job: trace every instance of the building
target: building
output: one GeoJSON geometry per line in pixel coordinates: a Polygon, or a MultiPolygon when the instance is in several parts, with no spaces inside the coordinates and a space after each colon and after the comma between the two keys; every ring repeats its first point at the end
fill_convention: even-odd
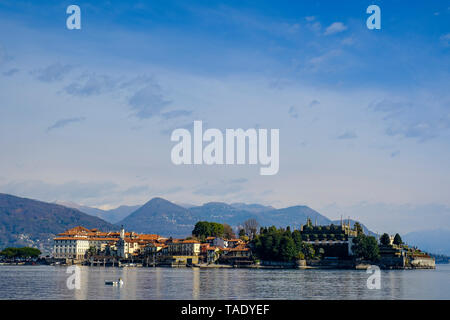
{"type": "Polygon", "coordinates": [[[341,220],[341,225],[317,226],[317,222],[314,226],[310,218],[309,217],[306,225],[301,225],[300,231],[302,235],[302,240],[307,243],[313,245],[316,252],[322,249],[324,257],[339,257],[341,258],[353,255],[352,247],[353,243],[353,239],[357,236],[357,231],[351,229],[350,220],[346,224],[341,220]]]}
{"type": "Polygon", "coordinates": [[[54,258],[61,259],[67,259],[82,260],[85,256],[86,252],[89,248],[89,239],[84,237],[58,237],[54,239],[53,254],[54,258]]]}
{"type": "Polygon", "coordinates": [[[227,248],[223,249],[223,253],[220,258],[220,261],[227,264],[236,265],[249,265],[253,264],[252,252],[251,252],[250,248],[244,245],[239,245],[239,246],[232,248],[227,248]]]}
{"type": "Polygon", "coordinates": [[[168,245],[167,251],[169,255],[175,255],[194,256],[198,256],[200,253],[200,242],[195,240],[194,240],[193,240],[172,239],[172,241],[167,241],[167,247],[168,245]]]}
{"type": "Polygon", "coordinates": [[[133,232],[126,232],[123,228],[118,232],[102,232],[97,229],[89,229],[79,226],[57,235],[54,239],[53,254],[54,258],[61,259],[65,259],[82,260],[86,257],[86,253],[90,250],[98,255],[106,255],[117,256],[125,258],[141,253],[148,244],[166,239],[155,234],[137,234],[133,232]]]}

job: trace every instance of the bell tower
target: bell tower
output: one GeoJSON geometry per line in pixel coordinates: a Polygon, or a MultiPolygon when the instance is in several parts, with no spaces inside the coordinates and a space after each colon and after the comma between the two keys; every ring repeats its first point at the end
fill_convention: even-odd
{"type": "Polygon", "coordinates": [[[125,231],[123,227],[123,225],[121,226],[120,235],[120,239],[123,240],[125,239],[125,231]]]}

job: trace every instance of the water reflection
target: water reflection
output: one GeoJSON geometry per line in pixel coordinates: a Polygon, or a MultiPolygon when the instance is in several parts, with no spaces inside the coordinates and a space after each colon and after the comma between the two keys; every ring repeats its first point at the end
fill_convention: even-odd
{"type": "Polygon", "coordinates": [[[381,272],[381,290],[369,290],[366,285],[369,275],[365,271],[353,270],[259,270],[248,269],[144,268],[80,267],[81,285],[80,290],[68,290],[66,283],[69,276],[65,267],[37,266],[0,266],[0,282],[2,286],[0,293],[0,299],[75,299],[79,300],[92,299],[219,299],[223,300],[238,299],[450,299],[450,265],[439,265],[436,270],[394,270],[381,272]],[[121,277],[124,282],[124,287],[106,286],[105,280],[117,280],[121,277]]]}

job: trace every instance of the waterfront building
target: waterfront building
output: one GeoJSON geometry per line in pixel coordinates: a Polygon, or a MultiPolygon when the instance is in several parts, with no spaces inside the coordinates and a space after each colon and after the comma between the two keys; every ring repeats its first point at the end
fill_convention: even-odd
{"type": "Polygon", "coordinates": [[[116,256],[126,258],[139,253],[144,250],[145,246],[156,241],[163,241],[167,239],[155,234],[137,234],[133,232],[126,232],[123,228],[118,232],[102,232],[97,229],[89,229],[79,226],[57,235],[54,239],[53,254],[54,258],[61,259],[83,260],[88,250],[92,250],[97,254],[116,256]]]}
{"type": "Polygon", "coordinates": [[[58,259],[69,259],[80,260],[84,258],[86,252],[89,248],[89,239],[85,237],[58,237],[54,239],[53,256],[58,259]]]}
{"type": "Polygon", "coordinates": [[[357,231],[351,229],[350,223],[350,219],[345,223],[341,220],[341,224],[339,225],[318,226],[316,222],[313,226],[311,219],[308,217],[306,225],[301,225],[300,230],[302,236],[302,240],[307,243],[313,245],[316,251],[323,249],[324,253],[324,257],[347,257],[353,255],[352,247],[353,243],[353,239],[357,236],[357,231]]]}

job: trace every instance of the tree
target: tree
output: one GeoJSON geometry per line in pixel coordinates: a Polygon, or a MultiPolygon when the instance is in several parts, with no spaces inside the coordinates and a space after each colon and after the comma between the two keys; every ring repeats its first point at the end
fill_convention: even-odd
{"type": "Polygon", "coordinates": [[[352,248],[354,255],[365,260],[373,261],[377,261],[379,258],[379,248],[375,237],[371,236],[360,235],[353,239],[353,244],[352,248]]]}
{"type": "Polygon", "coordinates": [[[192,232],[193,235],[203,240],[207,237],[210,236],[211,232],[210,226],[208,222],[206,221],[200,221],[195,224],[194,229],[192,232]]]}
{"type": "Polygon", "coordinates": [[[252,218],[247,220],[243,223],[243,227],[246,233],[246,235],[248,235],[250,239],[252,239],[256,236],[258,227],[259,225],[257,221],[257,220],[252,218]]]}
{"type": "Polygon", "coordinates": [[[390,245],[390,237],[387,233],[383,233],[383,234],[380,238],[380,242],[381,244],[386,246],[390,245]]]}
{"type": "Polygon", "coordinates": [[[303,242],[302,245],[301,251],[306,259],[314,259],[315,255],[315,251],[313,245],[303,242]]]}
{"type": "Polygon", "coordinates": [[[287,236],[283,236],[283,237],[280,242],[279,257],[282,261],[292,261],[298,254],[299,253],[297,249],[294,241],[291,237],[287,236]]]}
{"type": "Polygon", "coordinates": [[[224,233],[224,225],[223,225],[219,223],[203,221],[200,221],[195,224],[193,232],[192,230],[192,235],[202,240],[203,240],[207,237],[213,236],[216,237],[223,237],[224,233]]]}
{"type": "Polygon", "coordinates": [[[394,237],[393,243],[396,245],[402,245],[403,243],[401,236],[397,233],[396,233],[394,237]]]}
{"type": "Polygon", "coordinates": [[[93,256],[97,254],[97,251],[95,247],[94,246],[90,246],[86,253],[86,255],[88,258],[93,256]]]}
{"type": "Polygon", "coordinates": [[[354,225],[354,231],[358,232],[357,233],[357,236],[360,235],[364,234],[363,229],[360,223],[359,222],[355,222],[354,225]]]}
{"type": "Polygon", "coordinates": [[[245,230],[243,229],[239,229],[239,230],[238,234],[241,239],[243,237],[246,236],[245,230]]]}
{"type": "Polygon", "coordinates": [[[223,227],[224,231],[223,232],[225,238],[228,239],[234,239],[236,237],[234,232],[231,226],[225,223],[224,222],[223,227]]]}
{"type": "Polygon", "coordinates": [[[10,247],[6,248],[0,252],[0,256],[3,256],[9,258],[37,258],[41,253],[42,252],[38,249],[29,247],[23,247],[19,248],[13,247],[10,247]]]}

